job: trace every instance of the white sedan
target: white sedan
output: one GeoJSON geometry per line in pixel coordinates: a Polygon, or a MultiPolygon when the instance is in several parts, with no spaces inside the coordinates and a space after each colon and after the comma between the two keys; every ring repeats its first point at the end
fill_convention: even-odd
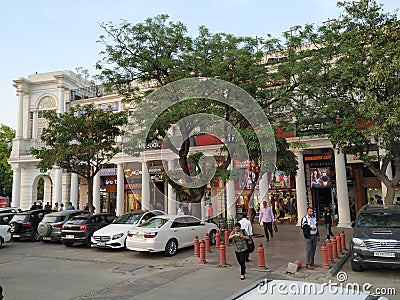
{"type": "Polygon", "coordinates": [[[11,240],[11,236],[10,227],[9,225],[0,225],[0,247],[4,244],[2,243],[9,242],[11,240]]]}
{"type": "Polygon", "coordinates": [[[136,225],[140,224],[146,221],[155,216],[166,214],[163,212],[158,210],[148,211],[146,212],[141,210],[130,212],[122,215],[116,219],[110,224],[94,232],[91,238],[91,246],[101,248],[124,248],[127,235],[129,229],[136,225]]]}
{"type": "Polygon", "coordinates": [[[126,242],[126,249],[142,252],[163,252],[167,256],[175,255],[178,249],[194,245],[194,239],[196,235],[200,240],[204,239],[206,233],[209,234],[211,244],[215,244],[216,234],[219,229],[218,226],[212,223],[206,223],[195,217],[186,215],[166,215],[155,217],[146,222],[135,227],[129,230],[126,242]]]}

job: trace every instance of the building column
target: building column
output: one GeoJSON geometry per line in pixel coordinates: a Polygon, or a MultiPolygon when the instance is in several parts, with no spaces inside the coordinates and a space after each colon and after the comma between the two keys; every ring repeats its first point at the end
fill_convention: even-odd
{"type": "Polygon", "coordinates": [[[93,198],[93,205],[95,208],[95,213],[99,213],[101,212],[101,208],[100,191],[100,172],[97,172],[93,179],[93,192],[92,190],[93,198]]]}
{"type": "MultiPolygon", "coordinates": [[[[55,172],[54,189],[54,198],[53,196],[52,202],[55,202],[62,203],[62,169],[58,166],[54,166],[53,168],[55,172]]],[[[68,203],[68,201],[70,200],[66,199],[68,203]]]]}
{"type": "Polygon", "coordinates": [[[16,136],[17,140],[18,138],[22,138],[23,134],[23,124],[24,116],[23,118],[24,106],[24,93],[22,90],[18,90],[18,108],[17,119],[16,136]]]}
{"type": "Polygon", "coordinates": [[[59,103],[58,112],[59,114],[63,114],[65,112],[65,108],[64,91],[64,86],[62,85],[60,85],[58,86],[59,90],[59,103]]]}
{"type": "Polygon", "coordinates": [[[344,154],[335,149],[334,151],[335,155],[336,184],[337,190],[338,213],[339,219],[338,227],[351,228],[351,223],[350,212],[348,191],[347,182],[345,163],[345,159],[344,154]]]}
{"type": "Polygon", "coordinates": [[[11,206],[14,207],[20,207],[20,201],[21,181],[21,171],[18,165],[17,167],[13,167],[13,176],[12,195],[12,201],[11,206]]]}
{"type": "Polygon", "coordinates": [[[294,151],[297,157],[298,165],[298,169],[297,174],[295,178],[296,182],[296,192],[297,214],[297,220],[298,218],[297,226],[301,226],[301,219],[306,215],[307,211],[307,203],[306,182],[306,178],[305,173],[304,162],[303,151],[298,150],[300,151],[294,151]]]}
{"type": "MultiPolygon", "coordinates": [[[[231,176],[230,178],[226,184],[227,205],[227,212],[228,220],[232,218],[236,220],[236,208],[235,193],[234,178],[233,180],[231,176]]],[[[229,166],[229,170],[232,171],[233,169],[233,160],[229,166]]]]}
{"type": "Polygon", "coordinates": [[[143,210],[150,209],[150,176],[148,171],[147,162],[142,162],[142,204],[141,202],[142,208],[143,210]]]}
{"type": "MultiPolygon", "coordinates": [[[[176,194],[171,184],[168,184],[168,206],[166,212],[167,210],[168,214],[176,214],[177,212],[176,194]]],[[[168,163],[168,170],[173,171],[174,171],[175,165],[175,161],[173,160],[169,160],[168,163]]]]}
{"type": "MultiPolygon", "coordinates": [[[[259,188],[260,194],[259,203],[262,203],[263,201],[267,201],[268,208],[270,205],[270,200],[268,194],[268,189],[269,185],[268,178],[268,174],[266,173],[264,173],[259,181],[259,188]]],[[[248,200],[251,201],[251,199],[248,200]]],[[[262,207],[261,205],[260,207],[262,207]]]]}
{"type": "MultiPolygon", "coordinates": [[[[386,171],[385,173],[389,180],[391,180],[393,179],[392,168],[391,163],[389,163],[386,169],[386,171]]],[[[385,200],[387,193],[387,187],[382,181],[381,183],[382,195],[382,199],[384,203],[385,204],[386,204],[385,200]]],[[[384,149],[379,149],[379,156],[383,156],[386,155],[386,150],[384,149]]],[[[382,166],[382,161],[380,161],[380,166],[382,166]]],[[[389,203],[387,204],[391,204],[393,203],[389,203]]]]}
{"type": "Polygon", "coordinates": [[[118,163],[117,166],[117,193],[116,212],[117,216],[119,216],[123,214],[124,212],[124,174],[123,165],[122,163],[118,163]]]}
{"type": "Polygon", "coordinates": [[[71,173],[71,187],[70,185],[71,194],[70,199],[73,205],[76,209],[80,209],[78,207],[78,174],[74,173],[71,173]]]}
{"type": "Polygon", "coordinates": [[[34,111],[33,114],[32,134],[31,138],[33,139],[37,139],[38,137],[38,111],[34,111]]]}

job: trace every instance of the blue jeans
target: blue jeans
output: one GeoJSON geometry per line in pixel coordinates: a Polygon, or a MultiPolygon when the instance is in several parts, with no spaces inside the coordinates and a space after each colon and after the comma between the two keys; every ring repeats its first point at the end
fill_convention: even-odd
{"type": "Polygon", "coordinates": [[[326,223],[328,224],[324,224],[326,225],[327,239],[330,239],[331,235],[333,237],[334,235],[331,230],[332,226],[332,223],[326,223]]]}

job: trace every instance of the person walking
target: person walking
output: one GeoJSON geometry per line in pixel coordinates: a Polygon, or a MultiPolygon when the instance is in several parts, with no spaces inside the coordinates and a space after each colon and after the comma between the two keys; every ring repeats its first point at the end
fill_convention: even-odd
{"type": "Polygon", "coordinates": [[[179,203],[179,206],[178,210],[177,215],[184,215],[185,214],[183,208],[183,204],[181,203],[179,203]]]}
{"type": "Polygon", "coordinates": [[[326,240],[329,240],[330,238],[330,237],[334,236],[331,229],[334,223],[334,216],[333,212],[330,208],[328,204],[324,205],[324,217],[326,230],[327,236],[326,240]]]}
{"type": "Polygon", "coordinates": [[[211,201],[208,206],[207,215],[207,219],[208,223],[211,223],[213,218],[213,207],[211,201]]]}
{"type": "MultiPolygon", "coordinates": [[[[248,217],[247,213],[243,213],[242,218],[239,222],[243,231],[244,229],[250,238],[253,234],[253,231],[251,222],[246,218],[248,217]]],[[[247,250],[246,261],[246,262],[250,262],[249,255],[250,254],[247,250]]]]}
{"type": "Polygon", "coordinates": [[[58,202],[55,202],[54,207],[53,205],[52,211],[53,211],[57,212],[59,207],[58,206],[58,202]]]}
{"type": "Polygon", "coordinates": [[[269,236],[268,231],[270,234],[272,239],[273,237],[273,233],[272,224],[274,220],[274,215],[271,208],[267,206],[267,202],[263,200],[263,207],[260,208],[259,217],[260,225],[263,225],[264,229],[264,231],[267,242],[269,242],[269,236]]]}
{"type": "Polygon", "coordinates": [[[58,211],[64,211],[64,205],[65,204],[61,203],[59,208],[58,211]]]}
{"type": "Polygon", "coordinates": [[[235,250],[235,254],[238,262],[240,266],[240,279],[243,280],[245,279],[246,263],[247,248],[247,244],[246,240],[250,239],[248,235],[245,230],[241,230],[241,224],[237,222],[234,226],[233,230],[230,234],[229,236],[229,240],[231,240],[235,250]]]}
{"type": "Polygon", "coordinates": [[[69,202],[69,206],[65,209],[68,210],[75,210],[75,208],[72,203],[73,202],[69,202]]]}
{"type": "Polygon", "coordinates": [[[306,240],[306,268],[311,270],[318,265],[314,264],[314,259],[317,243],[317,239],[319,242],[319,234],[317,226],[317,221],[313,214],[313,208],[309,207],[307,210],[307,215],[302,218],[301,223],[301,227],[303,231],[303,234],[306,240]]]}

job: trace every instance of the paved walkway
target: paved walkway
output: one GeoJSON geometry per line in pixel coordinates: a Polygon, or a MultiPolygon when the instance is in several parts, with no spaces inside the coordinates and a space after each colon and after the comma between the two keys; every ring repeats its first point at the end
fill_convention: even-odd
{"type": "MultiPolygon", "coordinates": [[[[253,224],[256,246],[262,243],[265,248],[266,266],[267,270],[260,270],[258,267],[257,256],[257,248],[250,256],[251,262],[247,263],[247,269],[246,280],[240,280],[240,270],[234,252],[233,246],[227,246],[227,260],[228,266],[224,267],[219,267],[219,250],[214,247],[210,248],[212,252],[206,255],[207,264],[199,264],[199,258],[195,257],[177,261],[176,268],[177,273],[182,269],[191,270],[191,272],[182,276],[173,281],[166,283],[139,295],[132,295],[131,299],[166,299],[170,298],[177,299],[223,299],[242,289],[261,278],[285,278],[297,280],[316,282],[322,282],[331,276],[327,270],[320,268],[316,268],[313,270],[302,268],[295,274],[286,274],[288,262],[292,262],[297,259],[305,263],[305,242],[300,228],[292,224],[278,224],[278,231],[268,243],[262,234],[264,229],[258,224],[253,224]]],[[[315,258],[316,264],[321,264],[321,260],[320,247],[322,242],[318,242],[317,251],[315,258]]],[[[353,229],[345,229],[346,239],[346,243],[348,244],[353,229]]],[[[321,241],[325,235],[325,229],[321,227],[321,241]]],[[[343,230],[334,227],[333,231],[335,234],[343,230]]]]}

